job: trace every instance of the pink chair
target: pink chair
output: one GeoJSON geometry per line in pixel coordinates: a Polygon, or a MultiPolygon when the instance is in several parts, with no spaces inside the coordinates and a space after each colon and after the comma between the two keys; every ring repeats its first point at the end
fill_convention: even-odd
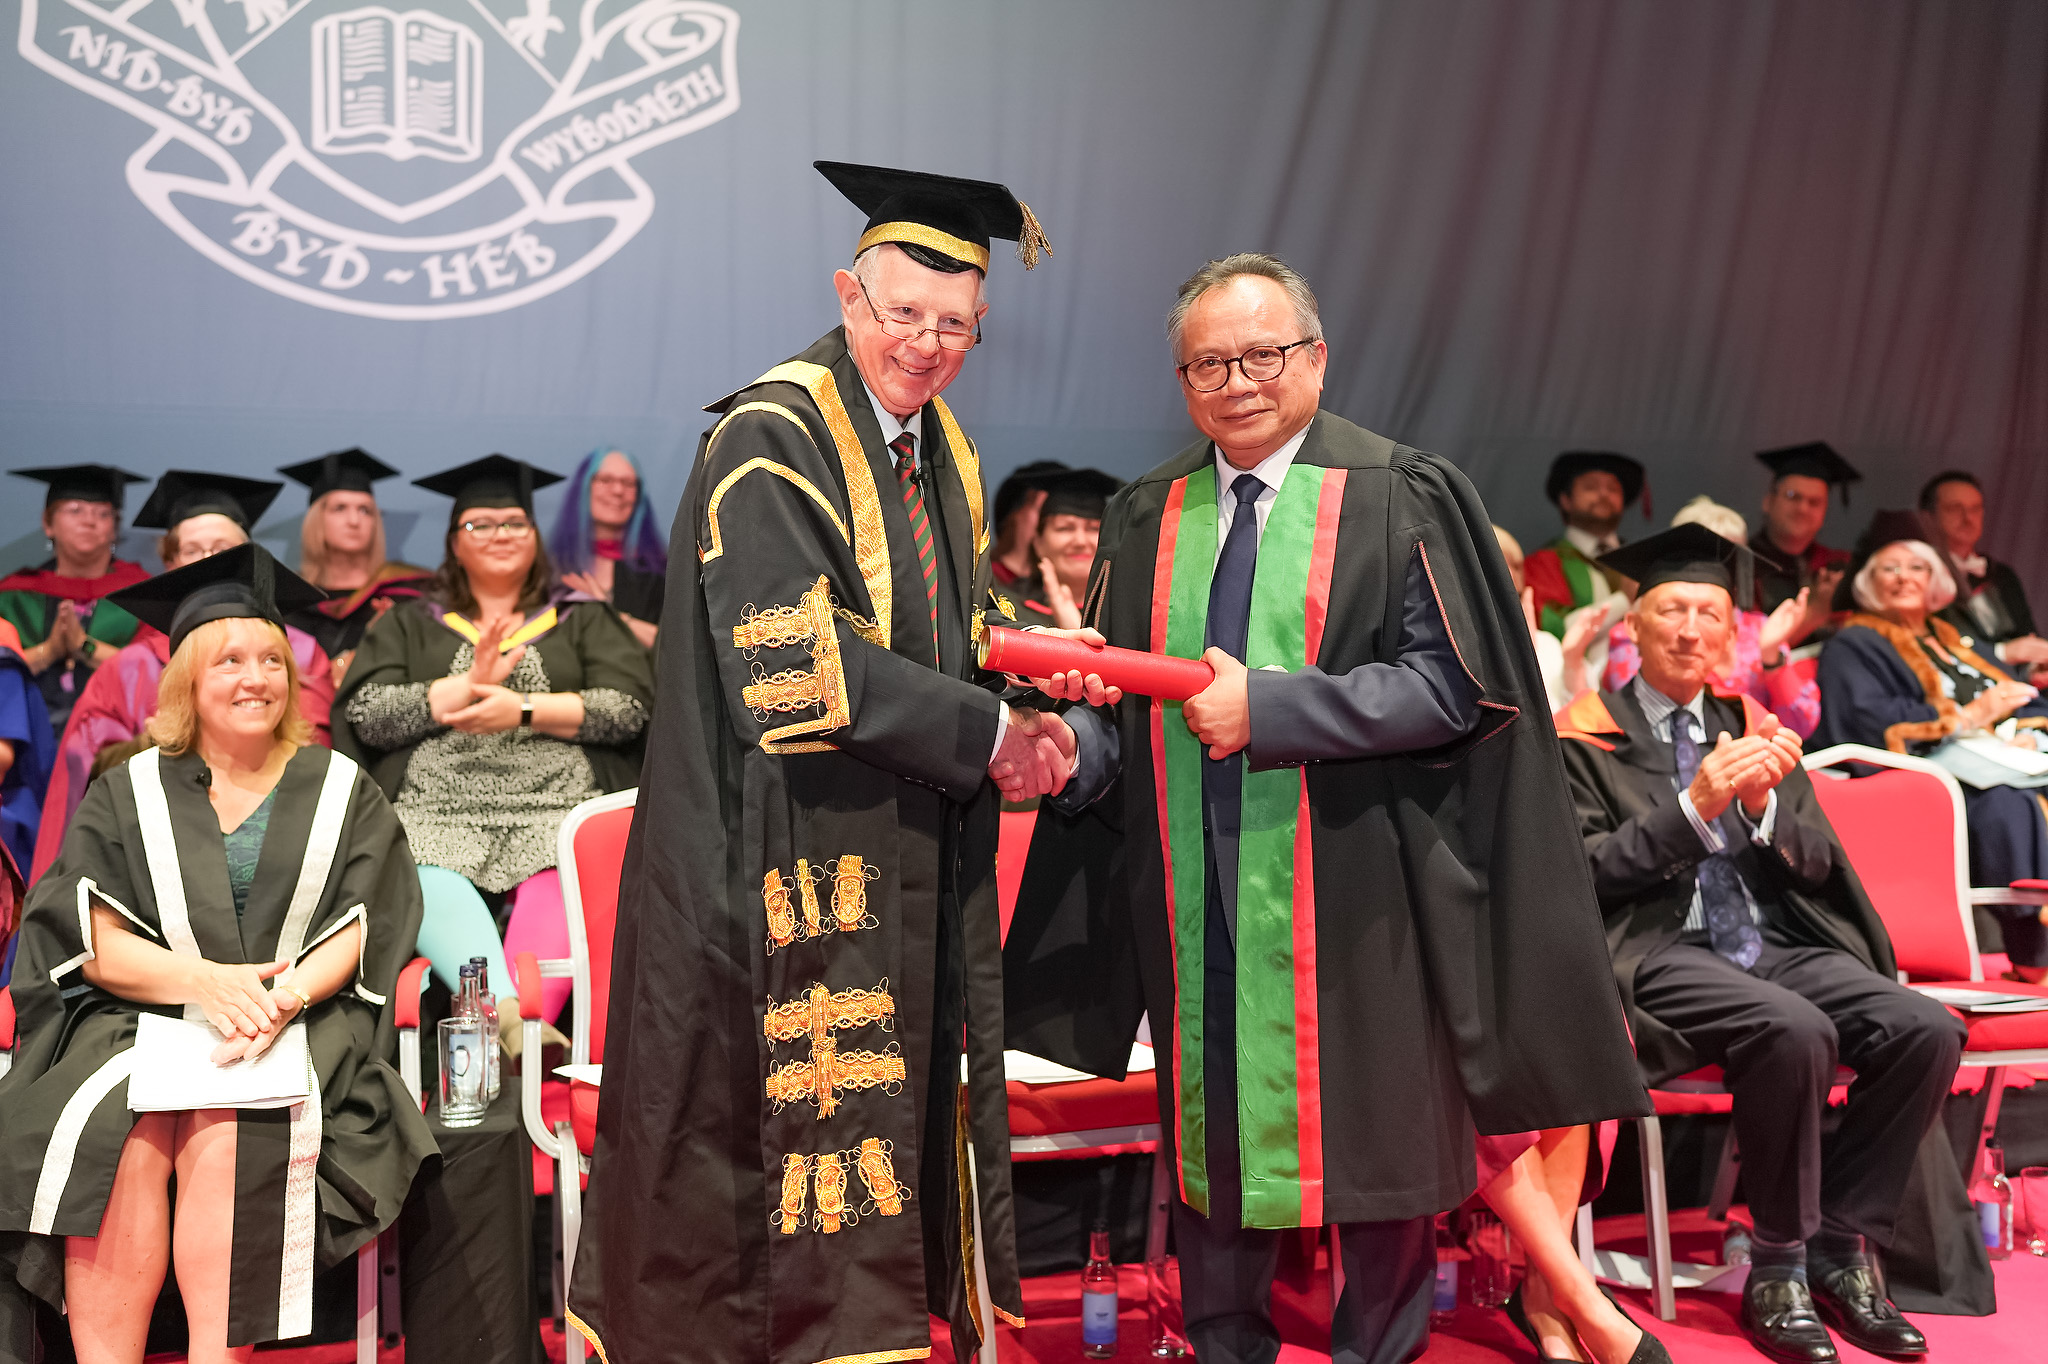
{"type": "MultiPolygon", "coordinates": [[[[536,1168],[536,1192],[554,1191],[557,1214],[555,1231],[560,1260],[556,1291],[559,1307],[571,1280],[581,1219],[580,1199],[594,1145],[599,1084],[594,1082],[602,1060],[621,872],[637,798],[636,788],[582,802],[567,815],[558,834],[558,859],[570,948],[569,958],[538,960],[532,953],[520,953],[514,962],[523,1035],[520,1084],[523,1120],[538,1156],[547,1163],[536,1168]],[[573,983],[571,1065],[594,1067],[570,1080],[548,1077],[541,1069],[542,978],[567,976],[573,983]]],[[[579,1362],[586,1356],[583,1336],[572,1329],[566,1333],[566,1360],[579,1362]]]]}

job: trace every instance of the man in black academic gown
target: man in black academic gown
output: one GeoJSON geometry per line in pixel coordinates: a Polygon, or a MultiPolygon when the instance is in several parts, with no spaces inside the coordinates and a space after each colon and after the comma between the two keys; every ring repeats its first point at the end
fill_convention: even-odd
{"type": "Polygon", "coordinates": [[[1849,486],[1863,476],[1828,444],[1817,441],[1759,452],[1755,457],[1772,472],[1762,504],[1763,519],[1749,540],[1758,557],[1747,608],[1767,614],[1808,586],[1811,590],[1807,614],[1787,643],[1794,646],[1826,630],[1836,586],[1849,556],[1846,551],[1820,543],[1834,487],[1841,486],[1846,507],[1849,486]]]}
{"type": "Polygon", "coordinates": [[[1957,568],[1957,599],[1939,614],[2024,680],[2033,668],[2048,665],[2048,640],[2039,638],[2024,586],[2012,566],[1980,552],[1984,521],[1984,495],[1976,476],[1961,469],[1939,472],[1922,487],[1918,501],[1936,545],[1957,568]]]}
{"type": "Polygon", "coordinates": [[[1189,414],[1207,439],[1135,481],[1107,508],[1088,613],[1111,644],[1207,659],[1216,681],[1186,703],[1120,697],[1078,673],[1043,682],[1055,694],[1114,706],[1070,710],[1076,773],[1057,805],[1075,809],[1119,783],[1127,900],[1089,902],[1078,924],[1047,924],[1076,903],[1019,904],[1010,936],[1013,1045],[1100,1072],[1121,1073],[1140,1003],[1098,963],[1128,962],[1132,933],[1159,1062],[1162,1120],[1177,1168],[1176,1232],[1189,1337],[1203,1364],[1274,1360],[1280,1346],[1267,1301],[1284,1228],[1338,1224],[1346,1282],[1331,1328],[1336,1360],[1406,1361],[1424,1348],[1433,1268],[1431,1217],[1474,1189],[1473,1134],[1561,1126],[1647,1110],[1601,947],[1590,882],[1574,844],[1561,766],[1520,604],[1480,500],[1453,466],[1318,410],[1326,354],[1313,295],[1299,275],[1272,256],[1240,255],[1209,263],[1184,285],[1168,323],[1189,414]],[[1082,969],[1055,975],[1031,959],[1090,936],[1082,969]]]}
{"type": "Polygon", "coordinates": [[[979,339],[990,237],[1017,239],[1027,268],[1045,245],[1032,215],[1001,185],[823,162],[818,168],[870,217],[850,268],[834,276],[844,325],[709,409],[722,415],[703,440],[675,525],[659,647],[659,691],[624,875],[595,1160],[568,1310],[614,1364],[780,1364],[921,1358],[931,1351],[928,1309],[948,1318],[963,1361],[978,1347],[975,1296],[1022,1324],[1010,1206],[994,853],[997,836],[995,770],[1017,794],[1036,795],[1053,785],[1052,745],[976,680],[988,552],[978,455],[940,396],[979,339]]]}
{"type": "Polygon", "coordinates": [[[1815,1306],[1846,1340],[1893,1357],[1925,1352],[1925,1338],[1895,1310],[1865,1240],[1890,1246],[1918,1151],[1949,1092],[1965,1030],[1941,1005],[1896,983],[1892,944],[1817,802],[1797,734],[1747,697],[1714,693],[1707,684],[1734,628],[1733,600],[1745,590],[1750,551],[1690,524],[1608,554],[1605,564],[1642,585],[1627,623],[1642,655],[1641,673],[1624,690],[1584,695],[1560,716],[1567,772],[1645,1082],[1653,1085],[1710,1064],[1725,1067],[1756,1241],[1740,1319],[1745,1333],[1769,1357],[1805,1364],[1837,1358],[1815,1306]],[[1857,1073],[1823,1164],[1822,1127],[1838,1061],[1857,1073]]]}

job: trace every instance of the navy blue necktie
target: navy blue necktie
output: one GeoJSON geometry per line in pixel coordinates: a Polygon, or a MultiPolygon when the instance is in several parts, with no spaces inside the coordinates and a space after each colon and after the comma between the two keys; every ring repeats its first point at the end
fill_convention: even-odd
{"type": "Polygon", "coordinates": [[[1243,661],[1246,651],[1251,600],[1259,536],[1255,502],[1267,487],[1254,473],[1242,473],[1233,482],[1230,490],[1238,504],[1213,574],[1206,621],[1207,643],[1243,661]]]}
{"type": "MultiPolygon", "coordinates": [[[[1746,970],[1753,966],[1761,953],[1762,939],[1744,896],[1736,868],[1725,851],[1708,856],[1697,866],[1698,882],[1711,949],[1746,970]]],[[[1694,716],[1683,708],[1672,715],[1673,746],[1680,790],[1689,787],[1698,772],[1702,755],[1693,734],[1694,716]]]]}

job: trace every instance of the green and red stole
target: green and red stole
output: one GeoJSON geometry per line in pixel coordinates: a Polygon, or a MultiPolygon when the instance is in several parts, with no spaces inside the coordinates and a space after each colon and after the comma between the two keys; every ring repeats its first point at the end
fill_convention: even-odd
{"type": "MultiPolygon", "coordinates": [[[[1323,1218],[1323,1173],[1313,850],[1305,775],[1299,767],[1244,773],[1238,871],[1236,1026],[1244,1225],[1270,1228],[1321,1225],[1323,1218]]],[[[1181,1198],[1206,1215],[1209,1205],[1203,1068],[1205,895],[1202,771],[1205,749],[1183,722],[1180,702],[1151,701],[1151,740],[1177,998],[1172,1041],[1177,1088],[1174,1095],[1181,1198]]],[[[1247,643],[1247,666],[1295,671],[1319,657],[1347,470],[1294,463],[1284,479],[1259,542],[1247,643]]],[[[1150,648],[1187,658],[1201,655],[1218,540],[1217,476],[1213,461],[1173,483],[1164,506],[1155,570],[1150,648]]]]}

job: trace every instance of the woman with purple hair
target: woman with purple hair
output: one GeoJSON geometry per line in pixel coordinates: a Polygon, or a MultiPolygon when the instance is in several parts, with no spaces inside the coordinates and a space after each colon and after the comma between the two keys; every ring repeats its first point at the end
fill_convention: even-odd
{"type": "Polygon", "coordinates": [[[602,445],[585,456],[574,471],[547,545],[566,585],[612,604],[642,645],[652,649],[662,608],[667,561],[664,539],[643,496],[639,465],[628,452],[602,445]]]}

